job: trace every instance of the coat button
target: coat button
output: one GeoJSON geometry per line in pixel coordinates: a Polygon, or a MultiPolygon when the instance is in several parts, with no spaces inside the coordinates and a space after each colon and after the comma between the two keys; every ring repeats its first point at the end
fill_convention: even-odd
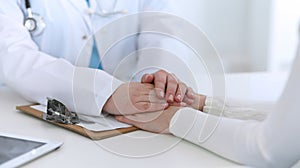
{"type": "Polygon", "coordinates": [[[83,40],[86,40],[87,38],[86,34],[85,36],[84,34],[82,37],[83,40]]]}

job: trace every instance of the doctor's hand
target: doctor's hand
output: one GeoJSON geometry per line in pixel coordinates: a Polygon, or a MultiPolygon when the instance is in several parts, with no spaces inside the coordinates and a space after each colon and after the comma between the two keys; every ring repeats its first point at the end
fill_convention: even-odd
{"type": "Polygon", "coordinates": [[[129,124],[144,130],[156,133],[170,133],[169,128],[170,122],[175,113],[181,108],[173,106],[172,106],[168,108],[168,109],[156,112],[148,113],[138,114],[123,116],[117,116],[115,117],[118,121],[129,124]]]}
{"type": "Polygon", "coordinates": [[[133,83],[127,83],[120,85],[118,89],[114,92],[104,105],[103,110],[108,113],[115,115],[130,115],[140,113],[142,113],[158,111],[162,110],[168,107],[168,103],[163,99],[159,99],[155,94],[154,87],[152,84],[146,84],[131,82],[133,83]]]}
{"type": "Polygon", "coordinates": [[[175,105],[181,103],[182,106],[190,105],[194,103],[194,93],[192,89],[188,87],[187,86],[186,84],[177,79],[177,77],[173,74],[167,72],[163,70],[160,70],[152,74],[144,74],[141,80],[142,83],[150,83],[154,84],[157,96],[162,99],[165,98],[168,103],[176,103],[172,105],[175,105]]]}

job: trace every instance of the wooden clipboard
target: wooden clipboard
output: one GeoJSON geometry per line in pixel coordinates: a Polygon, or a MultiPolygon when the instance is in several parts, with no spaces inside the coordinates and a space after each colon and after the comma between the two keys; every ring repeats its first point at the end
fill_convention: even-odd
{"type": "Polygon", "coordinates": [[[29,115],[33,116],[46,122],[48,122],[58,126],[72,131],[93,140],[99,140],[111,137],[118,135],[127,133],[138,130],[138,128],[131,126],[133,127],[114,129],[115,130],[101,131],[91,131],[86,129],[82,127],[77,125],[73,125],[63,124],[55,122],[43,120],[43,112],[42,112],[31,107],[33,104],[32,105],[18,106],[17,105],[16,109],[21,111],[29,115]]]}

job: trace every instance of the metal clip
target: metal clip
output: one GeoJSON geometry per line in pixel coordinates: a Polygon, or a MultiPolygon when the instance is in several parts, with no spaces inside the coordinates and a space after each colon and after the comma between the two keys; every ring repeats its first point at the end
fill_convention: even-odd
{"type": "Polygon", "coordinates": [[[48,102],[47,103],[47,113],[44,113],[43,115],[43,119],[45,120],[52,121],[65,124],[78,124],[80,121],[78,115],[74,112],[69,111],[64,104],[55,99],[47,98],[48,102]]]}

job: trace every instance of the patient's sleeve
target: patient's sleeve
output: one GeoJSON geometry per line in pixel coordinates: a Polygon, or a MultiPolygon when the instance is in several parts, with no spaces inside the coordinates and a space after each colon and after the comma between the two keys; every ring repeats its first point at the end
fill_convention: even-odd
{"type": "Polygon", "coordinates": [[[215,116],[209,115],[190,108],[184,108],[177,112],[173,118],[170,125],[170,132],[177,136],[187,140],[198,145],[207,149],[219,155],[234,161],[240,163],[248,164],[250,161],[262,163],[266,160],[259,146],[259,143],[251,143],[260,141],[257,138],[261,129],[259,129],[260,124],[258,122],[250,121],[244,122],[240,120],[224,118],[218,118],[215,116]],[[213,133],[210,136],[209,132],[213,133]],[[209,122],[213,120],[216,122],[209,122]]]}
{"type": "Polygon", "coordinates": [[[274,168],[279,167],[290,167],[296,163],[300,158],[300,112],[299,108],[300,102],[299,98],[300,92],[300,77],[298,73],[300,72],[300,55],[298,55],[287,85],[280,99],[275,107],[264,121],[252,121],[233,119],[211,115],[189,108],[185,108],[178,111],[173,117],[170,124],[170,132],[177,136],[185,139],[209,150],[219,155],[239,163],[257,167],[270,167],[274,168]]]}
{"type": "MultiPolygon", "coordinates": [[[[235,119],[221,118],[203,113],[189,108],[179,110],[172,119],[170,126],[170,132],[177,136],[203,147],[219,155],[239,163],[249,165],[256,167],[289,167],[295,163],[300,157],[300,132],[299,127],[300,123],[295,126],[295,123],[285,120],[285,123],[277,124],[272,122],[279,122],[270,118],[263,122],[239,120],[235,119]],[[211,135],[207,132],[214,128],[211,135]],[[220,122],[208,122],[213,120],[220,122]],[[209,138],[205,139],[207,134],[209,138]],[[290,127],[294,127],[291,130],[290,127]]],[[[298,118],[294,118],[294,120],[298,120],[298,118]]]]}

